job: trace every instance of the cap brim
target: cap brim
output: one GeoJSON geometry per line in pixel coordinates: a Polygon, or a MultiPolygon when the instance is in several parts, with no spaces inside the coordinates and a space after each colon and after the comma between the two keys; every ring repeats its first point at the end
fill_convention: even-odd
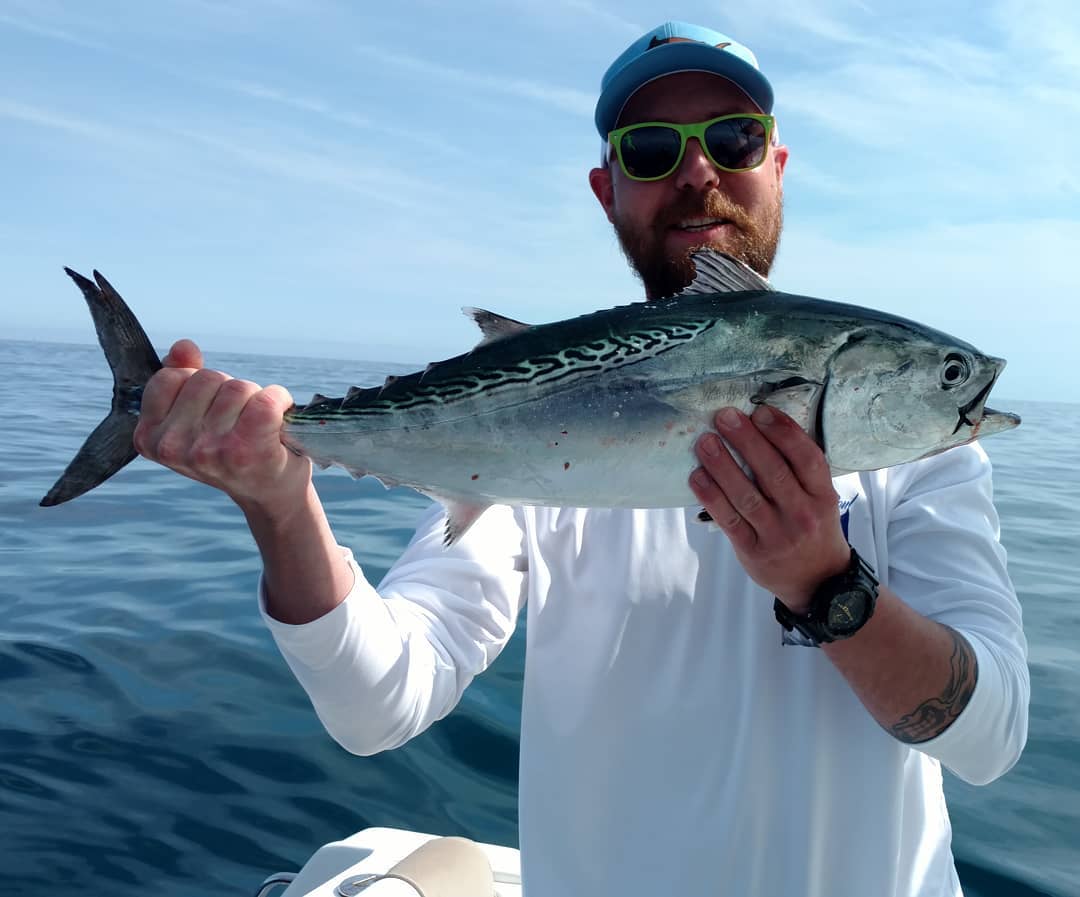
{"type": "Polygon", "coordinates": [[[615,128],[625,104],[636,91],[649,82],[670,74],[687,71],[701,71],[717,75],[730,81],[745,94],[763,113],[771,113],[773,105],[773,91],[769,82],[758,69],[731,53],[702,43],[687,41],[678,41],[648,50],[620,71],[604,89],[596,106],[594,121],[600,136],[605,139],[610,131],[615,128]]]}

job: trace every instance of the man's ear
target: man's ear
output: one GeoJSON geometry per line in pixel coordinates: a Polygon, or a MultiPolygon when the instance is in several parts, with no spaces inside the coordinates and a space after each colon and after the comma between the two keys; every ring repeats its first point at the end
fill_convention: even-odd
{"type": "Polygon", "coordinates": [[[787,146],[780,144],[773,148],[772,152],[773,158],[773,163],[776,168],[776,177],[778,183],[782,183],[782,179],[789,156],[789,150],[787,146]]]}
{"type": "Polygon", "coordinates": [[[614,203],[614,192],[611,167],[598,167],[589,171],[589,181],[591,189],[603,208],[609,221],[613,223],[614,203]]]}

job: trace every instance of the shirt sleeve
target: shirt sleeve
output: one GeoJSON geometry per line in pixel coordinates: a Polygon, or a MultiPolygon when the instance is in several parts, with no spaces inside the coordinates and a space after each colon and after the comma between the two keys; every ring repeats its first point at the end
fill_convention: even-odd
{"type": "Polygon", "coordinates": [[[987,784],[1008,771],[1019,758],[1027,739],[1030,684],[1021,608],[1006,568],[1006,551],[1000,543],[999,519],[993,504],[990,462],[980,445],[968,445],[890,472],[889,490],[892,503],[888,527],[889,587],[919,612],[954,629],[970,643],[977,661],[977,683],[969,702],[956,720],[940,736],[916,746],[971,784],[987,784]]]}
{"type": "Polygon", "coordinates": [[[343,602],[324,616],[303,625],[289,625],[274,619],[266,611],[262,582],[259,589],[261,613],[289,667],[309,696],[319,718],[332,737],[347,750],[364,756],[399,746],[454,709],[468,683],[491,664],[511,637],[525,599],[526,565],[523,554],[523,525],[520,511],[504,506],[491,506],[452,548],[442,546],[446,512],[436,505],[423,520],[407,548],[376,589],[370,585],[349,550],[342,549],[355,574],[354,586],[343,602]]]}

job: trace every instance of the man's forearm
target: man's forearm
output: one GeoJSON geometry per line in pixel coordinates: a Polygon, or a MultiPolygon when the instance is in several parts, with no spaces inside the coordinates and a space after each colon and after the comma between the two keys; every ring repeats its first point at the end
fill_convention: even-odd
{"type": "Polygon", "coordinates": [[[354,575],[337,544],[313,484],[309,483],[304,499],[286,513],[270,514],[257,507],[243,507],[244,512],[262,557],[267,610],[270,615],[281,622],[295,625],[311,622],[337,607],[353,587],[354,575]]]}
{"type": "Polygon", "coordinates": [[[978,674],[975,654],[968,642],[956,631],[919,614],[885,587],[881,587],[874,616],[854,637],[822,646],[825,652],[878,723],[897,739],[909,744],[928,741],[946,730],[965,708],[974,690],[978,674]]]}

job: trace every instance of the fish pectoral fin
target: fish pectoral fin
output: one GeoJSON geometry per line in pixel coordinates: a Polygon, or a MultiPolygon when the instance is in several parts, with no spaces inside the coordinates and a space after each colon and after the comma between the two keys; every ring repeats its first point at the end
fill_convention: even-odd
{"type": "Polygon", "coordinates": [[[815,436],[818,408],[823,390],[821,383],[796,375],[780,381],[767,382],[750,398],[754,405],[764,404],[777,409],[786,414],[802,426],[810,435],[815,436]]]}
{"type": "Polygon", "coordinates": [[[425,492],[428,496],[442,504],[446,510],[447,515],[443,541],[444,547],[450,547],[460,540],[477,519],[489,508],[491,504],[473,504],[456,499],[447,498],[430,492],[425,492]]]}
{"type": "Polygon", "coordinates": [[[374,473],[367,469],[357,466],[341,465],[334,462],[323,463],[312,457],[313,463],[318,465],[321,469],[325,469],[330,466],[341,466],[355,479],[361,479],[370,476],[378,482],[387,490],[400,486],[402,482],[389,476],[384,474],[374,473]]]}
{"type": "Polygon", "coordinates": [[[509,318],[487,310],[473,307],[463,307],[462,312],[476,323],[482,332],[483,336],[477,347],[489,344],[530,329],[531,325],[509,318]]]}
{"type": "Polygon", "coordinates": [[[786,383],[798,378],[798,372],[773,368],[755,371],[714,377],[703,381],[677,385],[662,394],[663,401],[677,410],[693,414],[710,414],[726,406],[745,407],[747,401],[758,402],[760,397],[774,393],[778,384],[786,383]]]}
{"type": "Polygon", "coordinates": [[[679,295],[710,294],[729,292],[747,292],[776,291],[771,283],[743,262],[727,254],[710,249],[701,249],[690,254],[695,266],[695,278],[679,295]]]}

